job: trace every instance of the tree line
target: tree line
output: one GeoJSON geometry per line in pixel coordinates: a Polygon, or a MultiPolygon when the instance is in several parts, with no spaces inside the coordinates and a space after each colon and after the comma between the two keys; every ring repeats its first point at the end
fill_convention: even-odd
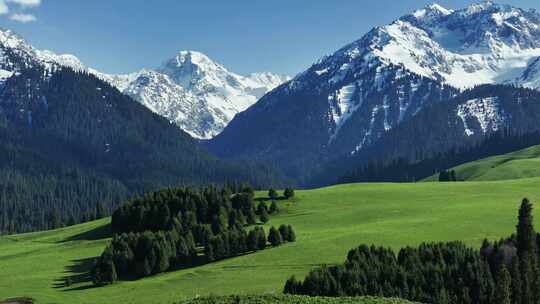
{"type": "Polygon", "coordinates": [[[540,132],[530,132],[526,133],[505,129],[486,135],[485,138],[473,144],[454,147],[446,151],[430,153],[420,150],[411,158],[389,156],[391,157],[372,159],[367,162],[355,164],[353,158],[348,162],[346,167],[353,167],[353,169],[348,169],[344,175],[337,180],[337,183],[372,182],[414,182],[438,173],[441,173],[451,168],[464,163],[495,155],[503,154],[516,151],[521,149],[540,144],[540,132]]]}
{"type": "Polygon", "coordinates": [[[256,226],[248,231],[247,227],[268,222],[270,214],[276,214],[279,210],[274,200],[269,208],[264,200],[255,205],[254,192],[251,186],[243,185],[236,194],[229,187],[219,188],[212,186],[197,189],[188,187],[170,188],[147,194],[140,198],[135,199],[117,209],[112,215],[111,225],[114,235],[110,243],[97,260],[92,271],[93,282],[97,285],[113,283],[119,279],[139,278],[170,270],[190,267],[264,249],[269,245],[275,247],[287,242],[295,242],[296,236],[293,226],[282,224],[279,228],[271,227],[267,235],[262,227],[256,226]]]}
{"type": "Polygon", "coordinates": [[[441,182],[453,182],[458,181],[455,170],[444,170],[440,172],[438,176],[438,180],[441,182]]]}
{"type": "Polygon", "coordinates": [[[403,298],[424,303],[455,304],[489,303],[494,304],[531,304],[540,302],[540,269],[538,248],[540,240],[540,234],[536,233],[533,226],[532,204],[525,198],[520,207],[516,233],[509,238],[492,243],[486,240],[480,250],[472,249],[461,242],[439,243],[425,243],[416,248],[408,247],[401,249],[397,254],[390,248],[362,245],[350,251],[344,264],[333,266],[323,266],[312,271],[302,280],[297,280],[294,276],[288,279],[284,287],[284,292],[290,294],[301,294],[315,296],[361,296],[365,295],[403,298]]]}

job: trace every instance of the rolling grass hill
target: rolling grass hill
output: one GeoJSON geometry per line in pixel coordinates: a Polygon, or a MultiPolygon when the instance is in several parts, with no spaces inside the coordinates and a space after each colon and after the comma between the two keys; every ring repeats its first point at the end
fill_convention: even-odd
{"type": "MultiPolygon", "coordinates": [[[[506,154],[494,156],[460,165],[453,168],[456,172],[456,176],[461,180],[472,181],[480,181],[501,180],[536,177],[540,177],[540,145],[536,145],[531,147],[514,152],[506,154]]],[[[434,175],[426,179],[426,181],[434,181],[438,179],[438,175],[434,175]]]]}
{"type": "MultiPolygon", "coordinates": [[[[442,241],[461,240],[478,248],[484,238],[497,239],[509,235],[515,228],[519,203],[524,196],[540,204],[540,178],[484,182],[395,184],[351,184],[298,192],[294,201],[280,201],[282,211],[266,225],[292,224],[297,234],[297,242],[199,267],[167,273],[136,281],[125,281],[111,286],[93,288],[84,273],[91,266],[92,258],[100,254],[107,242],[108,218],[58,230],[10,236],[0,237],[0,299],[29,296],[41,303],[177,303],[198,296],[244,294],[279,294],[287,278],[294,274],[301,278],[316,265],[340,263],[344,261],[348,250],[363,243],[383,245],[397,249],[406,245],[416,245],[424,241],[442,241]],[[73,278],[73,285],[64,288],[64,279],[68,276],[73,278]]],[[[535,209],[536,223],[540,227],[540,206],[535,209]]]]}

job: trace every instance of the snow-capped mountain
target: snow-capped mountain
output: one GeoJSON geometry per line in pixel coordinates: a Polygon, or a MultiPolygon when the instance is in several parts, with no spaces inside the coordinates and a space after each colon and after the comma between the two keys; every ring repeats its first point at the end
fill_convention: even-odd
{"type": "MultiPolygon", "coordinates": [[[[452,10],[433,4],[402,17],[388,25],[375,28],[358,40],[323,58],[289,82],[263,97],[257,104],[235,118],[224,131],[211,142],[210,147],[214,152],[229,157],[254,158],[281,163],[291,175],[301,174],[325,160],[357,153],[375,143],[389,131],[411,119],[424,108],[446,101],[459,94],[462,90],[482,84],[506,83],[538,88],[540,84],[540,14],[533,10],[526,10],[487,1],[458,10],[452,10]]],[[[505,121],[501,118],[493,121],[479,121],[482,113],[493,108],[495,101],[481,99],[464,105],[459,113],[470,126],[475,118],[487,133],[505,121]]],[[[462,132],[480,132],[471,129],[462,132]]]]}
{"type": "Polygon", "coordinates": [[[237,113],[244,110],[253,104],[266,93],[289,79],[285,76],[280,76],[269,73],[252,74],[248,76],[242,76],[229,71],[221,65],[214,62],[202,53],[191,51],[183,51],[173,58],[165,62],[163,66],[154,70],[144,69],[140,71],[123,75],[106,74],[84,65],[77,57],[67,54],[59,55],[50,51],[35,49],[21,37],[9,30],[0,30],[0,83],[22,69],[35,65],[45,66],[49,71],[59,67],[67,67],[92,74],[116,87],[120,91],[129,95],[156,113],[165,117],[196,138],[211,138],[220,132],[237,113]]]}
{"type": "Polygon", "coordinates": [[[166,61],[163,66],[155,70],[142,70],[135,78],[123,91],[155,112],[167,118],[195,137],[200,138],[210,138],[220,133],[233,117],[253,104],[265,94],[288,79],[288,77],[265,73],[242,76],[231,72],[202,53],[193,51],[183,51],[174,57],[166,61]]]}

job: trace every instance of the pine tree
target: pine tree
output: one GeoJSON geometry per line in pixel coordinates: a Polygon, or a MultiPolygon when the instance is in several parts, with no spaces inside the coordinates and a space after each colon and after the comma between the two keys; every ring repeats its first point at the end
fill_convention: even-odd
{"type": "Polygon", "coordinates": [[[521,297],[522,304],[534,304],[536,296],[539,292],[537,286],[538,286],[537,271],[537,251],[536,234],[534,230],[532,211],[532,205],[527,198],[523,198],[519,212],[517,229],[517,248],[519,260],[519,268],[521,275],[521,297]]]}
{"type": "Polygon", "coordinates": [[[260,215],[265,211],[269,211],[267,209],[266,203],[264,201],[260,201],[258,205],[257,206],[257,214],[260,215]]]}
{"type": "Polygon", "coordinates": [[[246,243],[248,251],[254,251],[258,250],[258,239],[257,232],[254,228],[253,230],[249,231],[246,243]]]}
{"type": "Polygon", "coordinates": [[[266,248],[267,240],[266,235],[264,231],[265,230],[260,227],[256,227],[258,228],[255,228],[257,237],[257,248],[260,250],[262,250],[266,248]]]}
{"type": "Polygon", "coordinates": [[[246,220],[249,225],[253,225],[257,223],[257,218],[255,212],[254,213],[253,209],[249,209],[246,216],[247,217],[246,220]]]}
{"type": "Polygon", "coordinates": [[[287,241],[291,242],[295,242],[296,240],[296,235],[294,230],[292,226],[290,225],[287,226],[288,230],[288,237],[287,241]]]}
{"type": "Polygon", "coordinates": [[[444,182],[449,181],[449,176],[448,171],[444,170],[439,173],[439,180],[440,182],[444,182]]]}
{"type": "Polygon", "coordinates": [[[205,257],[207,261],[207,262],[211,262],[215,260],[216,259],[214,253],[213,243],[209,241],[207,245],[206,245],[204,249],[205,249],[205,257]]]}
{"type": "Polygon", "coordinates": [[[284,197],[287,199],[289,199],[295,196],[295,194],[294,189],[290,188],[286,188],[284,191],[284,197]]]}
{"type": "Polygon", "coordinates": [[[449,174],[449,180],[454,182],[457,181],[456,173],[455,170],[451,170],[449,174]]]}
{"type": "Polygon", "coordinates": [[[260,219],[262,223],[266,223],[268,222],[270,218],[268,212],[267,213],[266,208],[265,208],[261,210],[260,219]]]}
{"type": "Polygon", "coordinates": [[[511,267],[511,287],[512,303],[515,304],[513,303],[521,304],[522,300],[522,281],[520,269],[519,264],[519,257],[515,257],[512,262],[511,267]]]}
{"type": "Polygon", "coordinates": [[[274,199],[271,203],[269,210],[270,215],[271,214],[275,214],[279,212],[279,207],[275,200],[274,199]]]}
{"type": "Polygon", "coordinates": [[[494,298],[494,302],[498,304],[511,304],[511,279],[510,274],[507,269],[504,263],[501,263],[496,275],[496,285],[494,298]]]}
{"type": "Polygon", "coordinates": [[[519,212],[517,230],[517,243],[518,255],[522,256],[526,254],[532,254],[537,252],[536,247],[536,234],[534,230],[532,212],[532,205],[527,198],[524,198],[520,207],[519,212]]]}
{"type": "Polygon", "coordinates": [[[271,200],[276,200],[278,198],[278,194],[276,190],[272,188],[270,189],[269,190],[268,195],[271,200]]]}
{"type": "Polygon", "coordinates": [[[288,242],[290,237],[289,236],[289,231],[290,231],[287,225],[283,224],[281,226],[280,224],[279,231],[283,241],[286,242],[288,242]]]}
{"type": "Polygon", "coordinates": [[[97,202],[95,210],[95,217],[96,219],[100,219],[106,216],[105,208],[104,208],[102,203],[101,202],[97,202]]]}
{"type": "Polygon", "coordinates": [[[283,241],[280,232],[273,226],[272,226],[269,231],[268,240],[273,247],[276,247],[282,244],[283,241]]]}

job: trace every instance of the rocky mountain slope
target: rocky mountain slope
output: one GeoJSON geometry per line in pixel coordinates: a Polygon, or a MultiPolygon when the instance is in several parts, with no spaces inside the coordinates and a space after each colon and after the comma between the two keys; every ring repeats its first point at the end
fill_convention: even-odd
{"type": "MultiPolygon", "coordinates": [[[[196,138],[210,138],[218,134],[232,119],[236,114],[246,109],[253,104],[266,93],[289,78],[283,76],[279,76],[269,73],[254,74],[247,76],[242,76],[231,72],[201,53],[193,51],[182,51],[174,57],[165,62],[163,66],[155,70],[143,70],[127,85],[123,91],[146,106],[153,111],[165,117],[176,124],[196,138]]],[[[120,90],[124,86],[119,86],[120,90]]]]}
{"type": "MultiPolygon", "coordinates": [[[[427,106],[447,101],[460,94],[462,90],[482,84],[506,83],[536,88],[539,83],[537,74],[540,51],[540,13],[487,1],[454,11],[434,4],[402,17],[388,25],[375,28],[360,39],[323,58],[292,80],[264,96],[257,104],[235,118],[224,131],[210,143],[210,148],[221,156],[236,158],[252,158],[278,163],[290,175],[302,178],[324,161],[358,153],[376,142],[392,129],[408,121],[427,106]]],[[[481,129],[464,128],[463,133],[485,134],[492,130],[502,117],[492,118],[498,101],[480,99],[463,104],[457,114],[468,126],[480,124],[481,129]]]]}

